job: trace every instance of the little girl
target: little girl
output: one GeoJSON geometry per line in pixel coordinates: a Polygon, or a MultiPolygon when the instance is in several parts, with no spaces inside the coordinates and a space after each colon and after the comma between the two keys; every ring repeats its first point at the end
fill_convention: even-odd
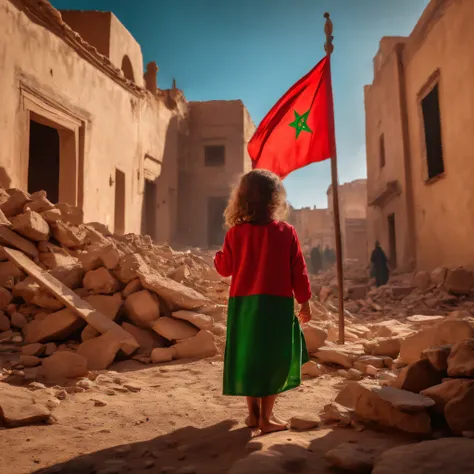
{"type": "Polygon", "coordinates": [[[249,413],[246,424],[251,427],[259,427],[263,434],[286,429],[287,424],[273,415],[273,407],[278,394],[299,386],[301,382],[301,365],[309,360],[303,335],[294,312],[294,296],[301,307],[298,318],[301,323],[307,323],[311,317],[309,303],[311,292],[305,263],[295,229],[281,220],[287,211],[286,193],[281,180],[273,173],[263,170],[254,170],[243,176],[239,184],[232,194],[225,212],[226,223],[228,230],[222,250],[215,255],[215,268],[224,277],[232,276],[228,309],[227,334],[224,368],[224,395],[246,396],[249,413]]]}

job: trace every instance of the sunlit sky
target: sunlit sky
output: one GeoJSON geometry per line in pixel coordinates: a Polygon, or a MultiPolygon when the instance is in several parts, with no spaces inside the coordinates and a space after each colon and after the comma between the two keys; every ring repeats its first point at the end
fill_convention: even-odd
{"type": "MultiPolygon", "coordinates": [[[[289,87],[314,66],[324,56],[324,11],[330,12],[334,25],[334,49],[332,68],[340,183],[366,177],[363,86],[373,81],[373,58],[377,51],[382,36],[402,36],[410,33],[429,0],[135,0],[51,0],[57,9],[72,9],[113,11],[141,45],[145,63],[155,60],[159,66],[158,81],[161,88],[170,88],[173,76],[189,101],[242,99],[257,125],[272,106],[289,87]]],[[[326,191],[330,183],[330,163],[322,162],[297,171],[284,179],[290,202],[296,208],[307,206],[327,207],[326,191]]]]}

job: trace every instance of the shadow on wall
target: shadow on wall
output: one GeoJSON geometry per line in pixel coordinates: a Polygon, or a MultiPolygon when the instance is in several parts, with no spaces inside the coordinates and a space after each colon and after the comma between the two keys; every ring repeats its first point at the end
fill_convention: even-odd
{"type": "Polygon", "coordinates": [[[9,176],[4,167],[0,167],[0,188],[7,189],[9,189],[11,184],[11,180],[9,176]]]}

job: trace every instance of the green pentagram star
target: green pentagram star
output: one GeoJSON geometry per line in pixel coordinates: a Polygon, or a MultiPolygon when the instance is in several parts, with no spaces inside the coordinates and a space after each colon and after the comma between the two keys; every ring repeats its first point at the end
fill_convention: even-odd
{"type": "Polygon", "coordinates": [[[295,119],[294,122],[290,123],[289,125],[294,128],[296,129],[296,138],[298,138],[299,134],[303,131],[307,132],[312,133],[312,130],[308,127],[307,122],[306,124],[310,111],[310,110],[301,115],[300,116],[296,110],[294,110],[295,119]]]}

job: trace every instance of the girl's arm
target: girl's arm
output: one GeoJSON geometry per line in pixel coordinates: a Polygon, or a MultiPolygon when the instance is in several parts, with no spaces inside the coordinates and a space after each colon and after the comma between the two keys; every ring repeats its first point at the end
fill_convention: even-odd
{"type": "Polygon", "coordinates": [[[226,233],[223,249],[217,253],[214,259],[214,264],[217,271],[220,275],[224,277],[228,277],[232,275],[233,261],[232,257],[231,242],[231,229],[226,233]]]}
{"type": "Polygon", "coordinates": [[[302,253],[298,237],[295,230],[293,229],[291,252],[291,260],[292,284],[295,297],[298,303],[301,304],[305,303],[311,299],[311,285],[308,276],[306,264],[302,253]]]}

